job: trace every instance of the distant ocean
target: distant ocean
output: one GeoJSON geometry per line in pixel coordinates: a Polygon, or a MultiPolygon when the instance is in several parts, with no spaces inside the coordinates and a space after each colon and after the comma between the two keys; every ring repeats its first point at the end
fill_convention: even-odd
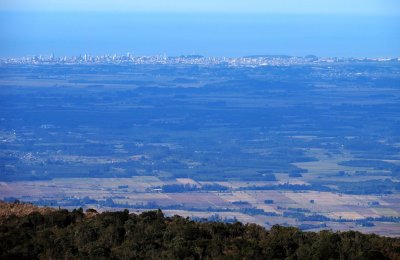
{"type": "Polygon", "coordinates": [[[322,15],[302,16],[298,15],[202,14],[158,14],[154,13],[142,14],[76,13],[0,13],[0,56],[47,55],[53,53],[57,56],[87,54],[93,55],[131,52],[135,55],[145,55],[166,54],[171,56],[183,54],[199,54],[207,56],[241,56],[255,54],[277,54],[300,55],[314,54],[319,56],[364,57],[400,56],[400,17],[396,16],[385,17],[379,16],[344,16],[322,15]]]}

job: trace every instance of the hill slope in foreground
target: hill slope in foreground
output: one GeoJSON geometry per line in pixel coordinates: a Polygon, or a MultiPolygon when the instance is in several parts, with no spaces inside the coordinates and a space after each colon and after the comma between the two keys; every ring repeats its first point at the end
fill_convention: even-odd
{"type": "Polygon", "coordinates": [[[165,217],[160,210],[144,212],[139,215],[131,214],[127,211],[98,213],[90,210],[84,214],[82,209],[70,211],[63,209],[58,210],[36,207],[32,205],[0,202],[0,259],[70,259],[74,258],[107,259],[263,259],[400,259],[400,239],[364,234],[352,231],[340,232],[322,231],[318,233],[312,232],[303,232],[296,228],[290,227],[274,226],[269,231],[255,224],[243,224],[239,222],[231,224],[216,222],[195,222],[179,216],[165,217]]]}

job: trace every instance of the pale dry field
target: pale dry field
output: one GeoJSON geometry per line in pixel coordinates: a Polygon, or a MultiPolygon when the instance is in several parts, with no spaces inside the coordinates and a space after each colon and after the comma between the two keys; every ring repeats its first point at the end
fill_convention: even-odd
{"type": "MultiPolygon", "coordinates": [[[[114,202],[123,205],[142,205],[154,203],[160,207],[166,207],[163,211],[167,215],[178,214],[184,216],[206,218],[216,213],[222,218],[231,218],[235,217],[240,221],[246,223],[255,223],[269,227],[275,224],[285,225],[316,224],[321,222],[300,222],[290,217],[283,217],[282,213],[295,209],[309,210],[309,214],[319,214],[334,219],[348,219],[353,221],[370,217],[400,217],[400,194],[380,195],[350,195],[327,192],[318,192],[314,191],[300,192],[273,190],[233,190],[221,192],[201,191],[182,193],[163,193],[153,188],[167,184],[191,184],[200,186],[211,182],[197,182],[188,178],[181,178],[174,181],[163,182],[159,178],[152,176],[137,176],[130,178],[75,178],[55,179],[51,181],[0,182],[0,199],[11,197],[19,198],[23,201],[55,200],[61,204],[71,198],[80,199],[87,197],[100,201],[111,197],[114,202]],[[261,209],[268,213],[275,213],[279,216],[252,215],[241,213],[240,209],[249,207],[261,209]],[[176,206],[191,208],[193,210],[174,210],[167,207],[176,206]],[[247,202],[247,205],[235,205],[234,202],[247,202]],[[273,204],[266,204],[264,200],[272,200],[273,204]]],[[[351,229],[380,234],[395,234],[400,233],[397,223],[382,223],[376,222],[374,227],[361,227],[352,222],[327,222],[327,227],[336,230],[347,230],[351,229]]],[[[221,185],[230,187],[241,186],[252,186],[256,182],[217,182],[221,185]]],[[[124,207],[108,207],[97,204],[87,204],[84,208],[95,208],[100,211],[117,210],[124,207]]],[[[152,209],[136,209],[132,207],[130,212],[139,212],[152,209]]],[[[65,206],[70,209],[75,207],[65,206]]]]}

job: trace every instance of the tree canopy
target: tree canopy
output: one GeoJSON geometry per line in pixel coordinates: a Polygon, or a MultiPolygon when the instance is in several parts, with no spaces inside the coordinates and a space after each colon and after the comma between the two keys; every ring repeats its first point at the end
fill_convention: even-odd
{"type": "Polygon", "coordinates": [[[318,233],[312,232],[305,232],[293,227],[274,226],[269,230],[255,224],[243,224],[239,222],[229,224],[218,222],[198,222],[178,216],[166,217],[161,210],[144,212],[140,214],[130,214],[128,210],[120,212],[106,212],[99,214],[93,210],[85,214],[82,209],[70,211],[61,209],[56,211],[44,213],[33,212],[25,216],[19,216],[11,215],[2,217],[0,223],[0,259],[145,259],[375,259],[400,259],[400,239],[384,237],[373,234],[369,235],[353,231],[342,232],[322,231],[318,233]]]}

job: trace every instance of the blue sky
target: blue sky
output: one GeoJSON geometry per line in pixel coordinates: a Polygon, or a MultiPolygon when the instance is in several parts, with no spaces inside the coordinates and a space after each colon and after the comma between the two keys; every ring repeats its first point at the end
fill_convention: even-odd
{"type": "Polygon", "coordinates": [[[209,56],[239,56],[257,54],[277,54],[302,55],[313,54],[321,56],[354,57],[400,57],[400,0],[231,0],[203,0],[199,1],[181,0],[149,0],[143,1],[121,0],[68,0],[2,0],[0,4],[0,56],[48,55],[53,52],[57,56],[87,54],[94,55],[131,52],[140,55],[153,55],[166,53],[168,55],[193,54],[201,54],[209,56]]]}
{"type": "Polygon", "coordinates": [[[1,10],[26,11],[76,11],[83,12],[87,11],[92,12],[96,11],[107,12],[183,12],[228,13],[272,13],[295,14],[374,14],[383,15],[400,13],[400,0],[244,0],[147,0],[143,1],[127,0],[22,0],[2,0],[0,7],[1,10]]]}

